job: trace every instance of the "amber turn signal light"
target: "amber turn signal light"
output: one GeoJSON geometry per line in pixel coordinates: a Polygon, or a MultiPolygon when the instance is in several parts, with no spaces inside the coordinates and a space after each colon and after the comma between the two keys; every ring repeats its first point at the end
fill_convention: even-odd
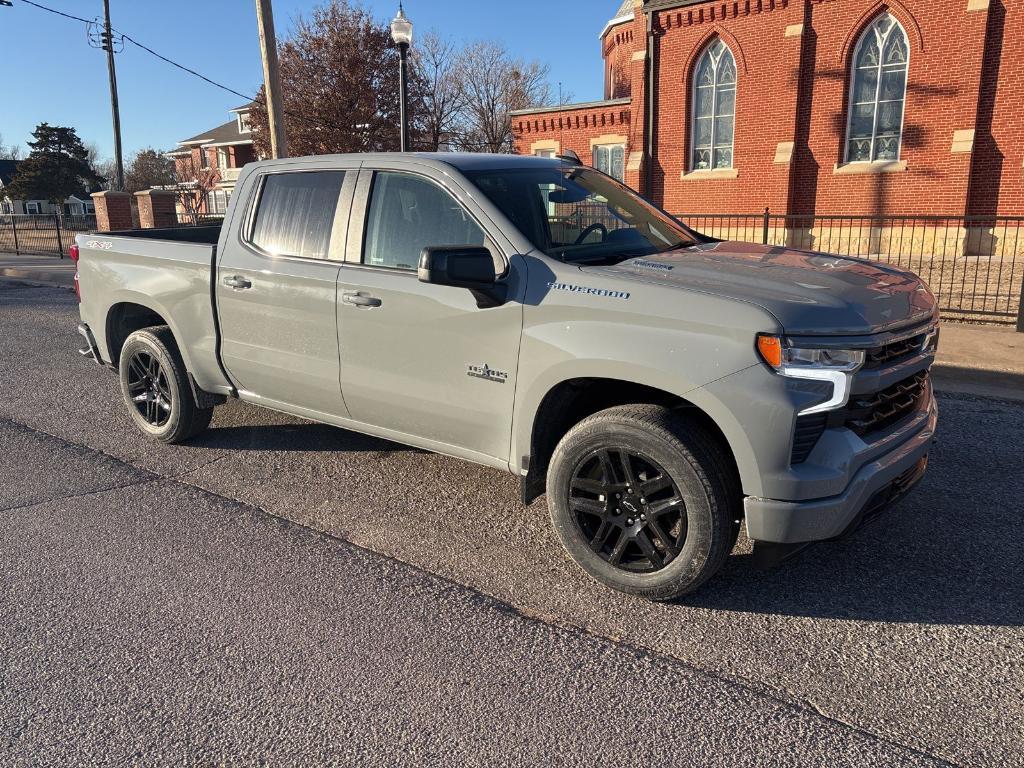
{"type": "Polygon", "coordinates": [[[758,351],[767,364],[777,369],[781,368],[783,361],[783,355],[782,344],[780,338],[775,336],[761,335],[757,337],[757,347],[758,351]]]}

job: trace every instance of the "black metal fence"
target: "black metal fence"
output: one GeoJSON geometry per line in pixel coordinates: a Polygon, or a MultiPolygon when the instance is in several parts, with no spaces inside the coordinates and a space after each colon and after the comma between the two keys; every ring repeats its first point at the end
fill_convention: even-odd
{"type": "Polygon", "coordinates": [[[870,216],[776,215],[767,210],[757,214],[681,214],[676,216],[694,229],[712,237],[851,256],[888,263],[914,271],[929,284],[947,318],[1014,324],[1024,332],[1024,217],[962,216],[870,216]]]}
{"type": "Polygon", "coordinates": [[[69,215],[53,213],[55,214],[0,214],[0,252],[9,252],[19,254],[39,254],[65,257],[77,234],[96,230],[96,215],[69,215]]]}

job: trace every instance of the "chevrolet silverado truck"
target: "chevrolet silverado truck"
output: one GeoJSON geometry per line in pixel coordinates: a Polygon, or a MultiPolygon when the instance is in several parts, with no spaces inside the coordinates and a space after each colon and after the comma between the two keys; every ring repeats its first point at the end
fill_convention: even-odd
{"type": "Polygon", "coordinates": [[[504,470],[520,477],[524,504],[546,493],[553,527],[571,558],[589,575],[612,588],[649,599],[668,600],[696,590],[725,564],[744,521],[756,551],[777,552],[845,535],[911,489],[925,472],[938,414],[929,379],[938,339],[936,299],[916,275],[884,264],[774,246],[723,241],[697,233],[615,180],[572,159],[458,154],[381,154],[277,160],[246,166],[221,226],[78,235],[76,255],[84,354],[117,371],[127,410],[142,433],[165,443],[184,442],[208,428],[214,408],[230,398],[504,470]]]}

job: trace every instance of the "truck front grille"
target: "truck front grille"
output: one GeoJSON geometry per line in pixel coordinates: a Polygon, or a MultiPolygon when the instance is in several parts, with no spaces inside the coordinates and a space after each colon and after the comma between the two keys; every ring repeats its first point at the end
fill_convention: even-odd
{"type": "Polygon", "coordinates": [[[864,368],[869,370],[876,369],[908,359],[921,351],[924,345],[928,332],[924,332],[913,337],[893,342],[867,351],[864,368]]]}
{"type": "Polygon", "coordinates": [[[916,411],[927,391],[928,371],[922,371],[878,393],[856,396],[851,399],[845,414],[846,418],[845,426],[863,437],[896,424],[916,411]]]}

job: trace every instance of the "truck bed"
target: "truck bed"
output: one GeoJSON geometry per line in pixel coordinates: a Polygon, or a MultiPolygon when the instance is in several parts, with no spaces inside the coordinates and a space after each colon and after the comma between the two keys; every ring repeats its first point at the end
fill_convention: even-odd
{"type": "Polygon", "coordinates": [[[102,363],[118,364],[121,345],[135,318],[141,315],[154,324],[168,324],[177,339],[187,339],[188,343],[180,346],[180,353],[199,387],[214,393],[229,391],[230,386],[219,364],[217,354],[218,332],[212,288],[216,273],[217,241],[221,231],[220,225],[205,227],[181,227],[78,235],[76,241],[79,248],[78,276],[82,319],[93,332],[102,363]]]}
{"type": "Polygon", "coordinates": [[[111,234],[121,237],[129,237],[143,239],[216,245],[219,239],[222,224],[218,223],[204,226],[186,226],[152,229],[142,229],[119,231],[111,234]]]}

